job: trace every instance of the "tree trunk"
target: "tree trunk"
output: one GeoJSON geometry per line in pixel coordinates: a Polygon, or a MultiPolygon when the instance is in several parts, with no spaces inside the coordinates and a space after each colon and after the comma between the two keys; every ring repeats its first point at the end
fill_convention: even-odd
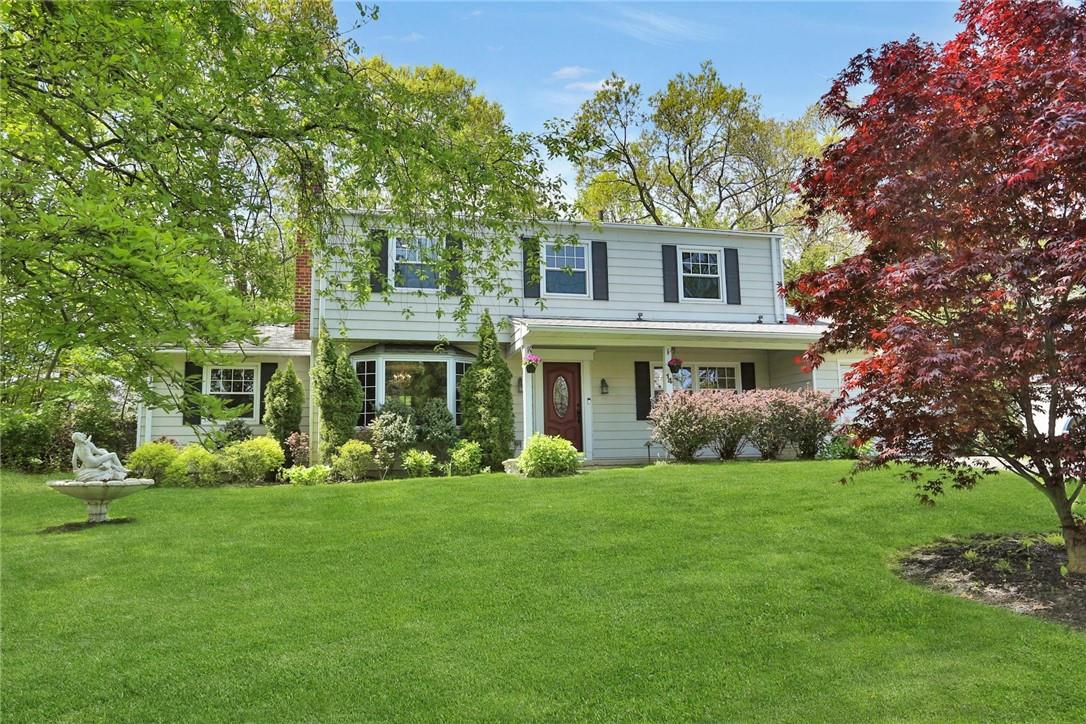
{"type": "Polygon", "coordinates": [[[1086,575],[1086,525],[1079,523],[1069,526],[1063,526],[1063,532],[1068,558],[1068,571],[1073,574],[1086,575]]]}

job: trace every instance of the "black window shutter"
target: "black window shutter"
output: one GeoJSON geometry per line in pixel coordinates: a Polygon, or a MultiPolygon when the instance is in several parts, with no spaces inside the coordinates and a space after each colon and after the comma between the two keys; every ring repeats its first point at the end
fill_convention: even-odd
{"type": "Polygon", "coordinates": [[[450,234],[446,240],[446,262],[449,266],[447,276],[446,293],[455,296],[463,293],[462,277],[463,259],[463,239],[450,234]]]}
{"type": "Polygon", "coordinates": [[[386,230],[375,229],[370,232],[372,241],[371,249],[379,254],[378,262],[375,269],[371,274],[371,291],[375,293],[383,292],[390,276],[389,261],[389,251],[388,234],[386,230]]]}
{"type": "Polygon", "coordinates": [[[593,241],[591,246],[593,299],[598,300],[609,300],[607,243],[602,241],[593,241]]]}
{"type": "Polygon", "coordinates": [[[203,371],[201,366],[186,360],[184,371],[184,379],[182,400],[183,404],[182,414],[184,425],[199,425],[201,421],[198,406],[193,397],[201,393],[202,387],[203,371]]]}
{"type": "Polygon", "coordinates": [[[738,258],[738,249],[724,248],[724,252],[726,303],[736,305],[741,304],[740,284],[740,280],[738,258]]]}
{"type": "Polygon", "coordinates": [[[523,271],[523,297],[528,298],[540,298],[540,258],[539,243],[537,239],[524,237],[522,241],[523,271]]]}
{"type": "Polygon", "coordinates": [[[755,364],[751,362],[741,362],[741,385],[743,391],[752,390],[756,389],[755,364]]]}
{"type": "Polygon", "coordinates": [[[664,302],[679,302],[678,285],[677,254],[676,245],[662,245],[663,293],[664,302]]]}
{"type": "Polygon", "coordinates": [[[636,420],[647,420],[651,409],[652,395],[651,372],[650,362],[634,362],[636,416],[636,420]]]}
{"type": "Polygon", "coordinates": [[[258,424],[262,423],[265,409],[265,398],[267,386],[272,376],[278,370],[278,363],[272,362],[266,362],[260,364],[260,382],[259,405],[256,416],[258,424]]]}

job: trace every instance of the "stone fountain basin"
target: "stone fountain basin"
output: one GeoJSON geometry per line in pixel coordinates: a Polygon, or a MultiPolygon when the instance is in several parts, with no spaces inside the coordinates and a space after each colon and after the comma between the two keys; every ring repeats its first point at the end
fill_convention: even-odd
{"type": "Polygon", "coordinates": [[[46,482],[48,486],[60,493],[86,501],[89,522],[100,522],[108,520],[107,511],[109,503],[113,500],[133,494],[154,485],[154,479],[129,478],[122,480],[96,481],[58,480],[46,482]]]}

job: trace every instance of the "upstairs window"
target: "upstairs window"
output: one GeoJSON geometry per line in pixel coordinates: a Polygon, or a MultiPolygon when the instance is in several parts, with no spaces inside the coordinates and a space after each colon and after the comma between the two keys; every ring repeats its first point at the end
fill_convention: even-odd
{"type": "Polygon", "coordinates": [[[681,249],[680,256],[681,293],[684,300],[720,300],[722,285],[722,267],[719,250],[701,249],[681,249]]]}
{"type": "Polygon", "coordinates": [[[561,295],[588,296],[587,248],[579,244],[546,244],[544,251],[544,273],[543,278],[545,295],[561,295]]]}
{"type": "Polygon", "coordinates": [[[396,238],[394,248],[394,271],[396,287],[402,289],[437,289],[437,278],[436,261],[441,249],[434,239],[417,238],[396,238]]]}
{"type": "Polygon", "coordinates": [[[207,394],[221,400],[227,409],[247,409],[240,419],[252,422],[256,422],[255,403],[255,367],[210,367],[208,377],[207,394]]]}

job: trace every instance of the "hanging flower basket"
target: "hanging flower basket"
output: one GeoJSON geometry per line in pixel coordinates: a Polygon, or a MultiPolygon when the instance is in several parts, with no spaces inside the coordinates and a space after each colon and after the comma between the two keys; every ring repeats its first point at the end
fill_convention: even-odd
{"type": "Polygon", "coordinates": [[[541,360],[539,356],[532,354],[528,354],[523,357],[523,362],[525,371],[530,374],[535,372],[538,363],[539,364],[541,360]]]}
{"type": "Polygon", "coordinates": [[[683,360],[677,357],[673,357],[667,361],[667,365],[671,373],[674,374],[679,372],[683,365],[683,360]]]}

